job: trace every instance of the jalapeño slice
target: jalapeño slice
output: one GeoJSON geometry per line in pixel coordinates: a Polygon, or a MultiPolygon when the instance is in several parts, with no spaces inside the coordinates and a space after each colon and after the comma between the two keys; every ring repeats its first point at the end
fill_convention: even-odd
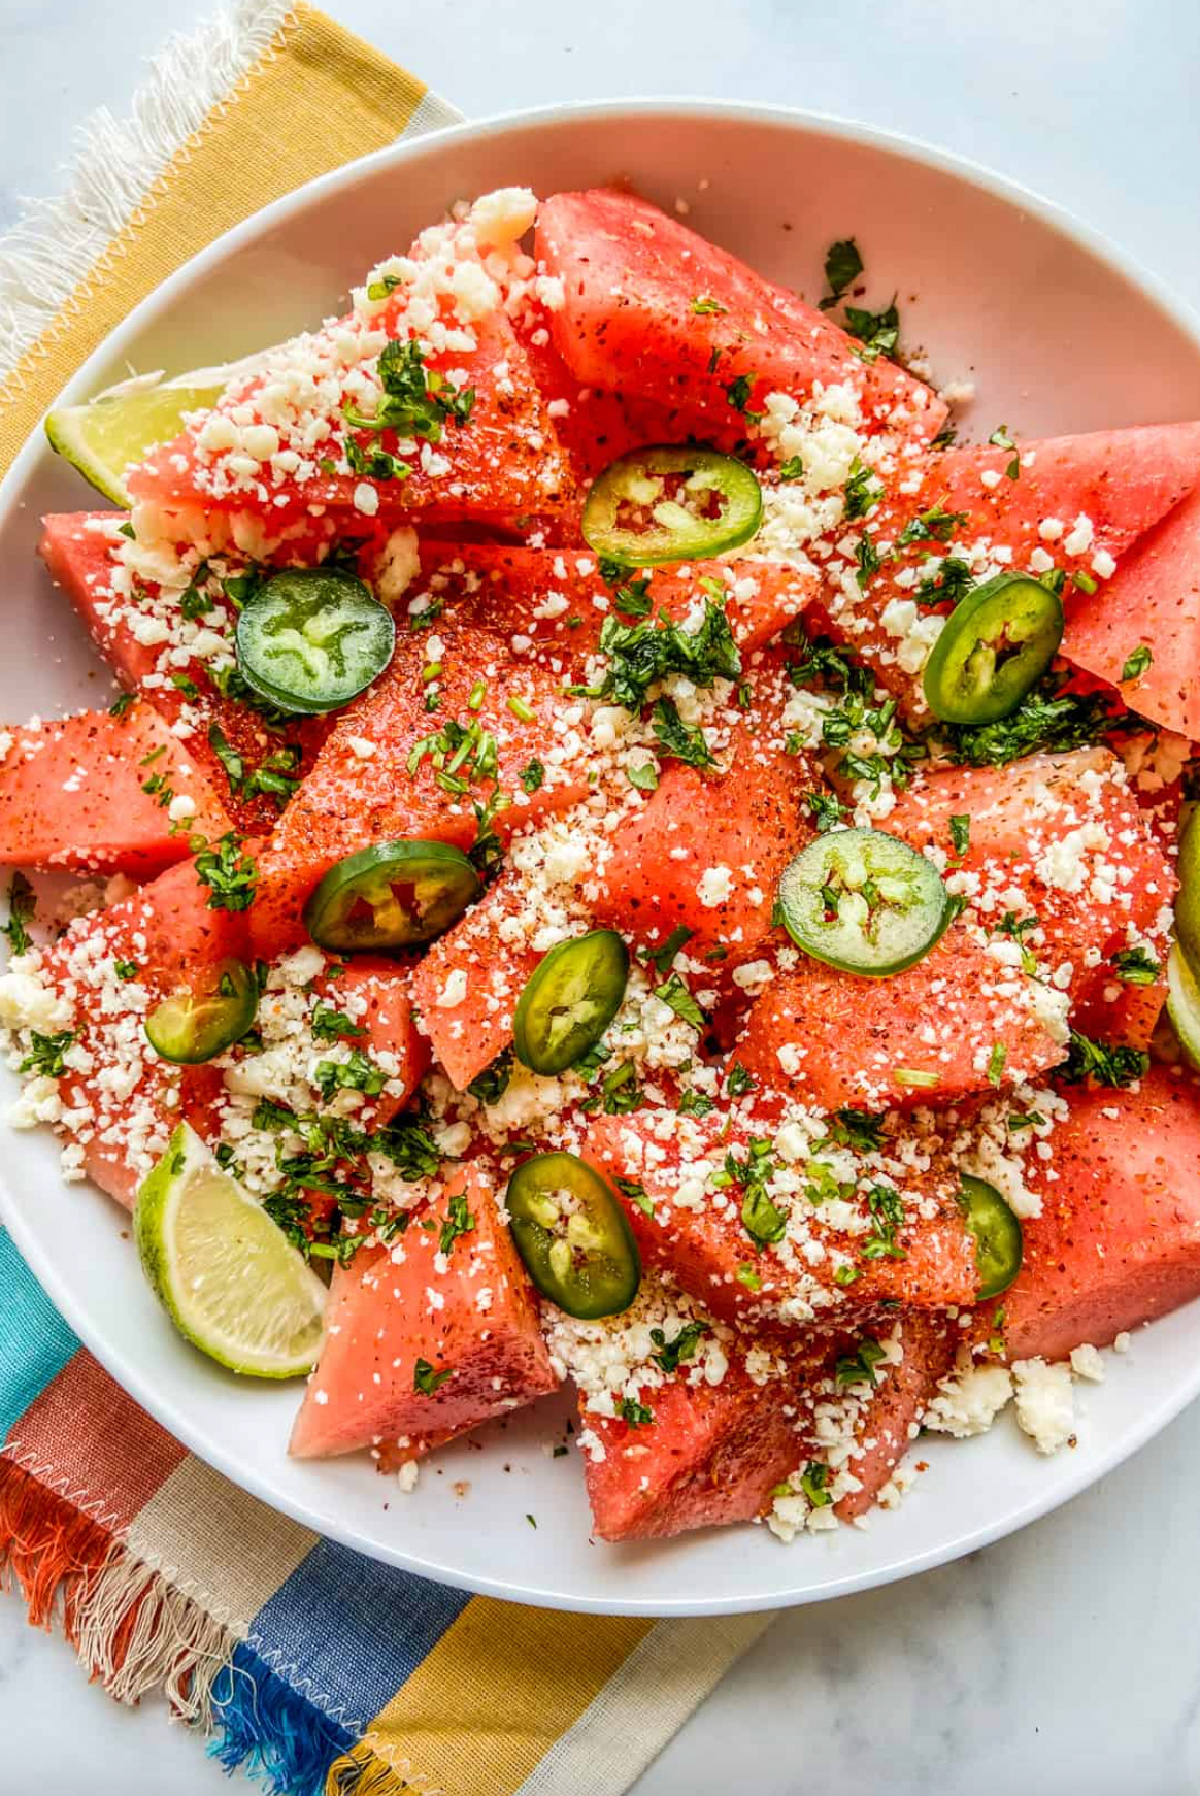
{"type": "Polygon", "coordinates": [[[959,1202],[963,1210],[967,1229],[974,1239],[976,1269],[981,1282],[976,1302],[996,1297],[1012,1284],[1020,1270],[1023,1257],[1023,1235],[1020,1220],[994,1186],[976,1177],[963,1174],[959,1202]]]}
{"type": "Polygon", "coordinates": [[[448,929],[478,894],[479,882],[474,866],[459,849],[437,840],[401,839],[376,844],[341,860],[325,876],[305,906],[303,920],[313,942],[337,952],[388,950],[426,941],[448,929]]]}
{"type": "Polygon", "coordinates": [[[235,643],[239,670],[254,692],[281,708],[298,713],[322,713],[342,707],[368,687],[391,661],[396,630],[391,612],[374,598],[360,579],[343,569],[286,569],[271,576],[243,607],[238,619],[235,643]]]}
{"type": "Polygon", "coordinates": [[[571,1317],[593,1320],[626,1310],[636,1296],[642,1274],[637,1246],[619,1200],[595,1169],[568,1152],[549,1152],[523,1161],[509,1181],[505,1203],[515,1244],[537,1289],[571,1317]]]}
{"type": "Polygon", "coordinates": [[[558,944],[545,955],[524,987],[514,1015],[514,1047],[518,1058],[535,1073],[556,1075],[579,1061],[598,1040],[615,1015],[623,999],[629,972],[628,951],[620,935],[610,930],[596,930],[558,944]]]}
{"type": "Polygon", "coordinates": [[[1065,627],[1061,599],[1032,575],[1005,573],[972,590],[950,615],[932,650],[924,675],[924,693],[929,706],[937,717],[948,723],[978,725],[996,722],[1012,713],[1048,667],[1060,644],[1065,627]]]}
{"type": "Polygon", "coordinates": [[[233,1045],[252,1028],[257,1011],[259,992],[254,972],[239,960],[230,958],[220,961],[197,989],[181,988],[162,1000],[144,1021],[145,1034],[160,1057],[176,1064],[191,1065],[207,1062],[233,1045]]]}
{"type": "Polygon", "coordinates": [[[625,566],[649,566],[715,556],[747,541],[759,529],[763,507],[761,487],[753,472],[740,461],[712,449],[679,445],[653,445],[630,452],[616,459],[595,478],[583,510],[581,531],[596,554],[625,566]]]}
{"type": "Polygon", "coordinates": [[[842,971],[875,978],[894,974],[916,963],[931,950],[948,926],[953,913],[948,894],[934,865],[898,838],[874,829],[854,828],[818,836],[803,849],[784,872],[778,889],[782,919],[791,937],[806,953],[842,971]]]}

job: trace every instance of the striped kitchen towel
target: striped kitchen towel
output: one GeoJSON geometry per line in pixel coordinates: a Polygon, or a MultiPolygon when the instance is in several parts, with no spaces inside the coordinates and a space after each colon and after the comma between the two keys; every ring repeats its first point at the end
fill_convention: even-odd
{"type": "MultiPolygon", "coordinates": [[[[260,1771],[280,1796],[424,1796],[603,1795],[626,1789],[770,1617],[658,1623],[527,1610],[448,1589],[362,1558],[277,1515],[199,1462],[135,1405],[79,1344],[0,1230],[0,1560],[22,1585],[34,1623],[60,1622],[88,1671],[122,1702],[163,1691],[174,1713],[209,1734],[222,1762],[260,1771]]],[[[0,247],[0,475],[70,375],[137,302],[192,253],[267,202],[351,158],[460,116],[413,77],[307,5],[246,4],[205,30],[168,46],[126,124],[102,114],[90,123],[68,194],[35,207],[0,247]]]]}

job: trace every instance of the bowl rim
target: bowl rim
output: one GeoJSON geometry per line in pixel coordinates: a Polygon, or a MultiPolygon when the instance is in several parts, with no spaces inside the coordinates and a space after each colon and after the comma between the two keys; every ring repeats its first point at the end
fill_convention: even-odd
{"type": "MultiPolygon", "coordinates": [[[[422,157],[451,141],[485,143],[516,130],[628,117],[764,124],[862,145],[941,173],[1029,214],[1139,292],[1200,351],[1200,312],[1115,240],[1035,189],[924,139],[817,110],[753,102],[653,95],[597,101],[577,101],[506,111],[403,138],[318,177],[269,203],[198,251],[147,296],[98,344],[53,403],[74,402],[94,386],[98,365],[110,362],[149,322],[168,310],[197,274],[318,199],[352,187],[369,174],[422,157]]],[[[987,1523],[953,1531],[933,1546],[888,1565],[833,1576],[802,1590],[757,1589],[731,1597],[640,1600],[510,1585],[504,1578],[467,1574],[416,1553],[364,1543],[351,1526],[341,1527],[291,1495],[284,1498],[217,1441],[204,1436],[140,1366],[108,1351],[56,1262],[42,1248],[0,1163],[0,1216],[38,1281],[81,1341],[133,1399],[198,1457],[276,1511],[364,1556],[475,1594],[580,1613],[670,1617],[747,1613],[811,1603],[882,1586],[961,1557],[1022,1528],[1074,1498],[1146,1444],[1200,1394],[1200,1361],[1156,1403],[1150,1403],[1113,1446],[987,1523]]],[[[52,453],[39,425],[32,431],[0,485],[0,516],[7,515],[20,485],[40,455],[52,453]]]]}

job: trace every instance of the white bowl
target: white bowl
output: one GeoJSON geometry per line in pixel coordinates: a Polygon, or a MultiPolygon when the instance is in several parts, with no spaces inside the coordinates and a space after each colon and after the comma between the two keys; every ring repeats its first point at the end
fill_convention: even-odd
{"type": "MultiPolygon", "coordinates": [[[[1200,325],[1124,257],[1042,200],[929,148],[846,123],[778,110],[700,103],[647,101],[549,110],[451,130],[374,155],[271,206],[194,259],[139,308],[82,369],[65,396],[81,400],[135,368],[175,371],[231,359],[334,313],[361,272],[459,199],[499,185],[528,184],[541,193],[628,178],[665,207],[686,200],[691,224],[812,298],[821,291],[823,251],[834,238],[856,234],[877,296],[899,292],[906,345],[924,344],[937,381],[974,380],[984,434],[1001,421],[1025,435],[1200,416],[1200,325]]],[[[359,1458],[321,1464],[289,1461],[285,1448],[299,1390],[241,1383],[210,1365],[176,1338],[141,1279],[122,1213],[101,1196],[60,1181],[55,1142],[42,1132],[5,1138],[0,1207],[14,1238],[56,1305],[112,1375],[192,1450],[271,1505],[367,1554],[477,1592],[573,1609],[663,1615],[729,1612],[811,1601],[888,1581],[975,1549],[1069,1499],[1160,1430],[1200,1388],[1200,1308],[1194,1305],[1145,1331],[1084,1402],[1077,1447],[1044,1462],[1006,1420],[983,1441],[921,1443],[929,1467],[899,1512],[784,1548],[760,1527],[713,1531],[667,1543],[615,1547],[591,1541],[581,1466],[544,1448],[569,1405],[559,1398],[439,1454],[408,1497],[359,1458]]],[[[0,489],[0,564],[5,568],[7,651],[0,666],[0,716],[14,720],[104,702],[105,680],[65,600],[56,597],[34,554],[41,513],[91,505],[84,483],[35,438],[0,489]]]]}

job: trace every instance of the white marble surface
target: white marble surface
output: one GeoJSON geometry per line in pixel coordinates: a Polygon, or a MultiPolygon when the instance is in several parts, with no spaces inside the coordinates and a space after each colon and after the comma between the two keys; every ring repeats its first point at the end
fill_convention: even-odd
{"type": "MultiPolygon", "coordinates": [[[[1200,1790],[1200,1651],[1195,1590],[1200,1578],[1200,1405],[1129,1464],[1059,1514],[984,1554],[898,1587],[785,1616],[645,1775],[636,1796],[698,1796],[750,1787],[766,1796],[804,1796],[825,1787],[844,1796],[994,1796],[1195,1796],[1200,1790]]],[[[1188,0],[891,0],[871,8],[769,0],[330,0],[329,10],[419,72],[471,115],[566,98],[643,93],[718,95],[804,104],[936,140],[1046,191],[1131,248],[1195,304],[1200,304],[1200,233],[1196,229],[1200,144],[1200,7],[1188,0]]],[[[80,1680],[64,1645],[29,1632],[16,1599],[0,1600],[0,1796],[45,1789],[101,1796],[216,1796],[221,1776],[193,1742],[152,1708],[127,1716],[80,1680]]],[[[123,111],[159,36],[203,17],[208,0],[0,0],[0,229],[15,218],[21,195],[51,192],[77,122],[96,104],[123,111]]]]}

